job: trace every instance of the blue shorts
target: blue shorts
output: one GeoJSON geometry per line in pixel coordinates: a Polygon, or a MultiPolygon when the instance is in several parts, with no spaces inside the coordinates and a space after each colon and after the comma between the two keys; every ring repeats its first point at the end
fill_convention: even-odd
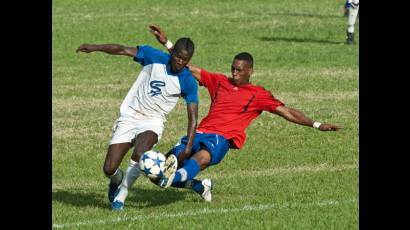
{"type": "MultiPolygon", "coordinates": [[[[219,163],[225,156],[229,149],[229,141],[222,136],[217,134],[197,133],[196,132],[193,145],[191,153],[191,156],[202,149],[205,149],[210,152],[211,156],[211,161],[209,165],[214,165],[219,163]]],[[[187,136],[185,136],[180,139],[179,143],[174,146],[169,152],[177,157],[178,157],[179,153],[184,151],[188,140],[187,136]]],[[[186,159],[182,164],[184,166],[186,159]]]]}

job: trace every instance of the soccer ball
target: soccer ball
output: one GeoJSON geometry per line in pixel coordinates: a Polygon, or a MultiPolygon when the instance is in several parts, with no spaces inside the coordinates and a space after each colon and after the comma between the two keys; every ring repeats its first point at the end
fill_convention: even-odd
{"type": "Polygon", "coordinates": [[[145,152],[141,157],[139,163],[140,168],[145,174],[145,175],[151,179],[155,179],[162,175],[164,171],[164,166],[166,158],[162,153],[152,150],[145,152]]]}

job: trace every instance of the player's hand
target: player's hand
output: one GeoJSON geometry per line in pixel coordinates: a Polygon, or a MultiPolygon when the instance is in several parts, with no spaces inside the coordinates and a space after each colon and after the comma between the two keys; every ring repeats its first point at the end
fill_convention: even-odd
{"type": "Polygon", "coordinates": [[[319,130],[322,131],[337,131],[342,128],[339,126],[334,125],[330,124],[322,124],[319,126],[319,130]]]}
{"type": "Polygon", "coordinates": [[[158,41],[159,42],[164,45],[168,40],[165,33],[159,26],[153,25],[149,25],[150,31],[156,38],[158,41]]]}
{"type": "Polygon", "coordinates": [[[78,51],[89,53],[95,51],[94,46],[92,45],[87,44],[83,44],[77,48],[76,53],[80,52],[78,51]]]}

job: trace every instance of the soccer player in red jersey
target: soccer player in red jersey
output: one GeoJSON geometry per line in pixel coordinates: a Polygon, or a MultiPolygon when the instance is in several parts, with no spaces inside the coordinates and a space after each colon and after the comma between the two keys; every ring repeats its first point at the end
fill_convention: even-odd
{"type": "MultiPolygon", "coordinates": [[[[211,191],[213,186],[211,179],[197,180],[193,178],[201,171],[212,165],[218,164],[224,157],[230,148],[241,149],[245,142],[246,136],[245,129],[249,126],[253,119],[257,118],[263,111],[266,111],[280,116],[291,122],[301,125],[317,128],[321,131],[337,131],[341,127],[331,124],[324,124],[317,122],[306,116],[300,111],[286,106],[280,101],[275,98],[271,93],[260,86],[253,85],[249,80],[253,71],[253,58],[249,53],[243,52],[236,55],[233,60],[231,68],[232,77],[229,77],[222,74],[209,72],[204,69],[188,64],[189,69],[200,85],[207,88],[211,99],[211,105],[207,116],[203,118],[198,127],[195,136],[191,154],[187,155],[184,151],[187,143],[187,136],[182,137],[178,144],[171,149],[167,154],[176,156],[178,160],[178,170],[168,178],[160,180],[157,184],[162,187],[166,188],[170,186],[182,188],[190,188],[197,192],[206,201],[212,201],[211,191]]],[[[172,44],[166,37],[164,32],[157,26],[150,26],[152,32],[160,43],[165,44],[170,51],[172,48],[172,44]]]]}

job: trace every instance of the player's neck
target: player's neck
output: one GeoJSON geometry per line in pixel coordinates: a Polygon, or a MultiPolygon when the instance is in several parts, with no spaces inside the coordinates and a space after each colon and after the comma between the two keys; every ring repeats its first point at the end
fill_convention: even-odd
{"type": "Polygon", "coordinates": [[[231,78],[229,79],[232,85],[239,87],[245,86],[251,84],[251,82],[249,80],[245,82],[235,82],[233,78],[231,78]]]}

